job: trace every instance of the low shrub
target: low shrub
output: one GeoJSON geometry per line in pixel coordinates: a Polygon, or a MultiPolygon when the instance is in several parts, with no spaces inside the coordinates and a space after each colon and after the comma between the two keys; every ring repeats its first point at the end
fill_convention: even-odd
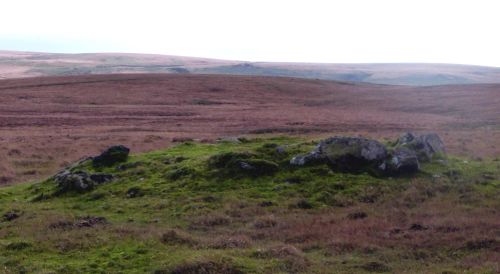
{"type": "Polygon", "coordinates": [[[260,229],[269,228],[277,226],[278,223],[275,217],[271,215],[271,216],[262,217],[256,220],[253,225],[255,228],[260,229]]]}
{"type": "Polygon", "coordinates": [[[192,222],[192,225],[199,227],[200,226],[206,226],[208,227],[225,225],[230,224],[231,220],[228,216],[219,214],[210,214],[198,218],[192,222]]]}
{"type": "Polygon", "coordinates": [[[23,242],[12,242],[14,243],[9,243],[6,247],[7,250],[23,250],[32,247],[32,245],[31,243],[23,242]]]}
{"type": "Polygon", "coordinates": [[[177,180],[183,177],[188,177],[186,176],[194,175],[195,171],[193,169],[185,167],[179,167],[168,172],[166,177],[172,180],[177,180]]]}
{"type": "Polygon", "coordinates": [[[233,236],[223,236],[216,239],[210,246],[210,247],[218,249],[239,248],[246,248],[250,247],[251,240],[248,236],[242,235],[237,235],[233,236]]]}
{"type": "Polygon", "coordinates": [[[191,262],[186,262],[179,265],[170,271],[166,272],[160,272],[156,271],[157,274],[161,273],[180,274],[243,274],[244,272],[227,260],[201,260],[197,261],[191,262]]]}
{"type": "Polygon", "coordinates": [[[165,244],[174,245],[182,245],[195,246],[198,242],[190,236],[185,233],[177,231],[178,230],[170,230],[162,234],[160,241],[165,244]]]}

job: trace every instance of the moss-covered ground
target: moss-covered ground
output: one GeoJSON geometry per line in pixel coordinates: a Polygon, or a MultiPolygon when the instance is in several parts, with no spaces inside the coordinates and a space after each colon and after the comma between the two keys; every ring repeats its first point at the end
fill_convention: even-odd
{"type": "Polygon", "coordinates": [[[310,151],[314,147],[315,141],[284,137],[244,140],[240,143],[225,142],[214,144],[186,143],[164,150],[130,156],[127,162],[96,170],[89,162],[74,169],[110,173],[117,177],[111,182],[105,183],[86,193],[66,193],[57,195],[57,186],[51,179],[41,182],[21,184],[0,189],[0,214],[15,213],[20,217],[0,222],[0,272],[11,273],[371,273],[495,273],[499,272],[500,205],[499,192],[500,162],[494,159],[472,160],[447,156],[422,165],[422,172],[409,177],[379,178],[364,174],[333,173],[326,165],[293,167],[288,164],[293,155],[310,151]],[[262,168],[257,171],[239,169],[236,163],[240,158],[262,168]]]}

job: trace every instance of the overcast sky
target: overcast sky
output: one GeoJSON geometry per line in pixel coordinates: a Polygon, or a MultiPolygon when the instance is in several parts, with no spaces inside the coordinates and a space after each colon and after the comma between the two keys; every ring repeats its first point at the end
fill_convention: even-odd
{"type": "Polygon", "coordinates": [[[0,49],[52,52],[124,52],[153,53],[257,61],[328,62],[332,63],[365,62],[419,62],[452,63],[500,66],[500,0],[331,0],[305,0],[301,1],[285,0],[157,0],[2,0],[0,4],[0,49]]]}

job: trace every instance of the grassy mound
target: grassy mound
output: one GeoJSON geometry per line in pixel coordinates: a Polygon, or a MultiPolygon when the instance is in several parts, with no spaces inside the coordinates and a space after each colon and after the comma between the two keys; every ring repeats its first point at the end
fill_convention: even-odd
{"type": "Polygon", "coordinates": [[[43,182],[17,185],[0,189],[0,214],[7,216],[0,220],[0,264],[7,273],[229,273],[345,273],[394,272],[401,273],[457,271],[493,272],[500,267],[494,257],[498,249],[500,162],[491,160],[475,161],[451,157],[424,164],[420,173],[410,178],[378,178],[365,174],[334,173],[325,165],[294,167],[288,161],[295,155],[310,151],[315,143],[304,140],[282,137],[278,138],[248,140],[242,143],[199,144],[186,143],[161,151],[129,156],[126,162],[96,167],[89,161],[71,169],[75,172],[112,174],[114,179],[83,193],[69,191],[61,194],[52,178],[43,182]]]}

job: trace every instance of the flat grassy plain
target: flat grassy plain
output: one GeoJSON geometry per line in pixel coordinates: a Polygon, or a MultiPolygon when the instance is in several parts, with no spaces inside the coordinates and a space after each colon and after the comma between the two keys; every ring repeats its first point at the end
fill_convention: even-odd
{"type": "Polygon", "coordinates": [[[104,168],[95,168],[89,163],[83,163],[72,170],[112,173],[117,178],[86,193],[57,193],[57,187],[52,179],[0,188],[0,213],[16,212],[19,218],[0,221],[0,263],[3,273],[499,273],[500,214],[500,162],[493,158],[476,159],[448,156],[423,165],[420,173],[410,177],[383,178],[362,174],[333,173],[326,165],[295,167],[289,165],[290,158],[299,153],[310,151],[318,141],[316,138],[280,137],[244,139],[240,143],[228,142],[213,143],[185,142],[167,149],[131,155],[127,162],[104,168]],[[213,164],[215,159],[239,153],[247,153],[257,160],[276,164],[278,169],[267,174],[236,173],[213,164]]]}

